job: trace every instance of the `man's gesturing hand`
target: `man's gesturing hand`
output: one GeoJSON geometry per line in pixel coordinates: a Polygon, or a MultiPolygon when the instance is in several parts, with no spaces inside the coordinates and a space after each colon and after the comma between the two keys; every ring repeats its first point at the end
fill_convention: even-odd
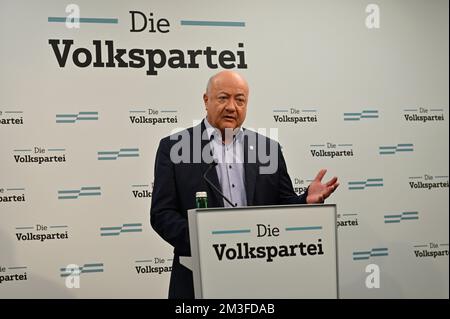
{"type": "Polygon", "coordinates": [[[308,204],[321,203],[327,198],[336,190],[339,185],[337,177],[333,177],[331,180],[324,184],[322,184],[322,180],[327,171],[326,169],[321,169],[315,178],[309,186],[308,191],[308,195],[306,200],[308,204]]]}

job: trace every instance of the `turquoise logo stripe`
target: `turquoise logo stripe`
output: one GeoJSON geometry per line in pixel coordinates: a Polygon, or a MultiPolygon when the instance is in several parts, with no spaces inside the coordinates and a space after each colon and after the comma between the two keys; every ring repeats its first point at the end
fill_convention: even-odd
{"type": "Polygon", "coordinates": [[[101,187],[97,186],[93,187],[88,187],[84,186],[79,189],[69,190],[58,190],[58,199],[77,199],[81,197],[82,196],[100,196],[101,194],[101,187]]]}
{"type": "Polygon", "coordinates": [[[17,149],[13,150],[13,152],[32,152],[32,150],[30,149],[17,149]]]}
{"type": "Polygon", "coordinates": [[[288,227],[284,229],[287,231],[297,231],[314,230],[322,230],[322,226],[308,226],[304,227],[288,227]]]}
{"type": "Polygon", "coordinates": [[[374,248],[369,251],[359,251],[353,252],[353,260],[367,260],[371,258],[371,257],[375,257],[388,256],[388,248],[374,248]]]}
{"type": "Polygon", "coordinates": [[[14,229],[19,230],[31,230],[35,228],[32,226],[24,226],[22,227],[17,227],[14,229]]]}
{"type": "Polygon", "coordinates": [[[363,190],[367,187],[382,187],[383,185],[383,179],[381,178],[371,178],[373,179],[368,179],[364,181],[352,181],[348,182],[348,189],[351,190],[363,190]]]}
{"type": "Polygon", "coordinates": [[[118,151],[101,151],[97,152],[98,154],[98,160],[116,160],[120,157],[139,157],[139,148],[123,148],[118,151]]]}
{"type": "Polygon", "coordinates": [[[94,120],[98,120],[98,112],[80,112],[77,114],[56,114],[56,123],[74,123],[78,121],[86,121],[86,120],[90,121],[94,120]]]}
{"type": "Polygon", "coordinates": [[[108,227],[101,227],[100,230],[100,235],[103,236],[118,236],[122,233],[138,232],[142,232],[142,223],[129,223],[127,224],[123,224],[122,226],[108,227]]]}
{"type": "Polygon", "coordinates": [[[26,269],[29,267],[25,266],[16,266],[12,267],[6,267],[10,270],[15,270],[22,269],[26,269]]]}
{"type": "Polygon", "coordinates": [[[274,109],[273,112],[276,113],[287,113],[290,112],[286,109],[274,109]]]}
{"type": "Polygon", "coordinates": [[[71,275],[74,276],[78,276],[82,274],[83,273],[91,273],[104,272],[104,268],[103,270],[104,264],[102,263],[94,263],[90,264],[86,264],[78,268],[60,268],[61,273],[61,277],[66,277],[71,275]]]}
{"type": "Polygon", "coordinates": [[[403,213],[392,215],[385,215],[384,218],[384,223],[399,223],[403,220],[417,220],[419,219],[418,212],[401,212],[403,213]]]}
{"type": "Polygon", "coordinates": [[[217,235],[232,234],[249,233],[251,233],[251,230],[249,229],[239,229],[235,230],[216,230],[212,231],[212,235],[217,235]]]}
{"type": "Polygon", "coordinates": [[[128,112],[132,113],[148,113],[146,111],[132,110],[128,112]]]}
{"type": "Polygon", "coordinates": [[[380,146],[379,149],[379,154],[382,155],[390,155],[395,154],[398,152],[413,152],[414,150],[414,145],[411,143],[405,143],[401,144],[397,144],[396,146],[380,146]]]}
{"type": "Polygon", "coordinates": [[[344,113],[344,121],[359,121],[362,119],[378,118],[378,110],[364,110],[361,112],[352,112],[344,113]]]}
{"type": "Polygon", "coordinates": [[[223,21],[211,21],[191,20],[181,20],[180,23],[183,26],[198,26],[219,27],[245,27],[245,22],[241,22],[223,21]]]}
{"type": "Polygon", "coordinates": [[[115,18],[78,18],[58,17],[48,17],[48,22],[55,23],[65,23],[67,20],[72,23],[78,22],[81,23],[86,23],[107,24],[118,24],[119,19],[115,18]]]}

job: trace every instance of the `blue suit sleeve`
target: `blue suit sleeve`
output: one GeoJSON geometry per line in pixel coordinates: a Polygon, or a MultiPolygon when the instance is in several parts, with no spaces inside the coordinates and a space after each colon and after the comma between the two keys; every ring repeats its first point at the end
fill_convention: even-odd
{"type": "Polygon", "coordinates": [[[181,211],[176,183],[175,165],[170,159],[170,144],[168,139],[162,139],[159,145],[155,161],[154,182],[150,215],[150,223],[154,230],[167,242],[174,247],[176,252],[180,255],[190,255],[190,251],[188,227],[187,213],[181,211]]]}

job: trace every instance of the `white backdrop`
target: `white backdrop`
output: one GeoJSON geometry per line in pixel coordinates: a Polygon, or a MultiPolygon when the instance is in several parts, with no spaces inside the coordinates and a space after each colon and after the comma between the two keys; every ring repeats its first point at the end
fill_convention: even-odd
{"type": "MultiPolygon", "coordinates": [[[[448,1],[402,0],[373,2],[367,1],[194,1],[76,1],[81,17],[79,28],[66,27],[67,7],[71,2],[50,1],[0,1],[0,298],[166,298],[173,250],[150,228],[149,219],[155,153],[159,140],[177,128],[190,126],[204,117],[202,97],[208,78],[222,68],[217,57],[222,53],[225,67],[235,55],[234,68],[247,78],[251,91],[245,127],[277,129],[294,187],[304,189],[320,168],[328,168],[327,180],[336,174],[342,185],[327,202],[338,204],[338,227],[340,296],[344,298],[448,298],[448,161],[448,1]],[[80,288],[66,288],[67,267],[72,263],[81,267],[80,288]],[[376,264],[380,271],[380,288],[366,288],[366,265],[376,264]],[[132,32],[132,10],[146,14],[147,26],[142,32],[132,32]],[[147,74],[151,61],[160,66],[162,54],[166,55],[165,65],[154,69],[157,75],[147,74]],[[74,42],[64,53],[63,39],[74,42]],[[193,63],[189,51],[201,50],[193,63]],[[135,123],[142,115],[149,123],[135,123]],[[331,158],[329,151],[345,151],[331,158]],[[57,62],[68,54],[64,67],[57,62]],[[287,117],[291,122],[275,120],[287,117]]],[[[144,27],[142,15],[135,13],[135,30],[144,27]]]]}

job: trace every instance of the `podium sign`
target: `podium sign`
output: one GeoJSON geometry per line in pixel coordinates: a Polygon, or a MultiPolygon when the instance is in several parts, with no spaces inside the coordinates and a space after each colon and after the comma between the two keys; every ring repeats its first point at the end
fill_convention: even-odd
{"type": "Polygon", "coordinates": [[[190,263],[193,272],[195,293],[195,298],[338,298],[336,218],[336,205],[286,205],[284,206],[260,206],[236,208],[218,208],[189,210],[188,215],[192,258],[190,263]]]}

